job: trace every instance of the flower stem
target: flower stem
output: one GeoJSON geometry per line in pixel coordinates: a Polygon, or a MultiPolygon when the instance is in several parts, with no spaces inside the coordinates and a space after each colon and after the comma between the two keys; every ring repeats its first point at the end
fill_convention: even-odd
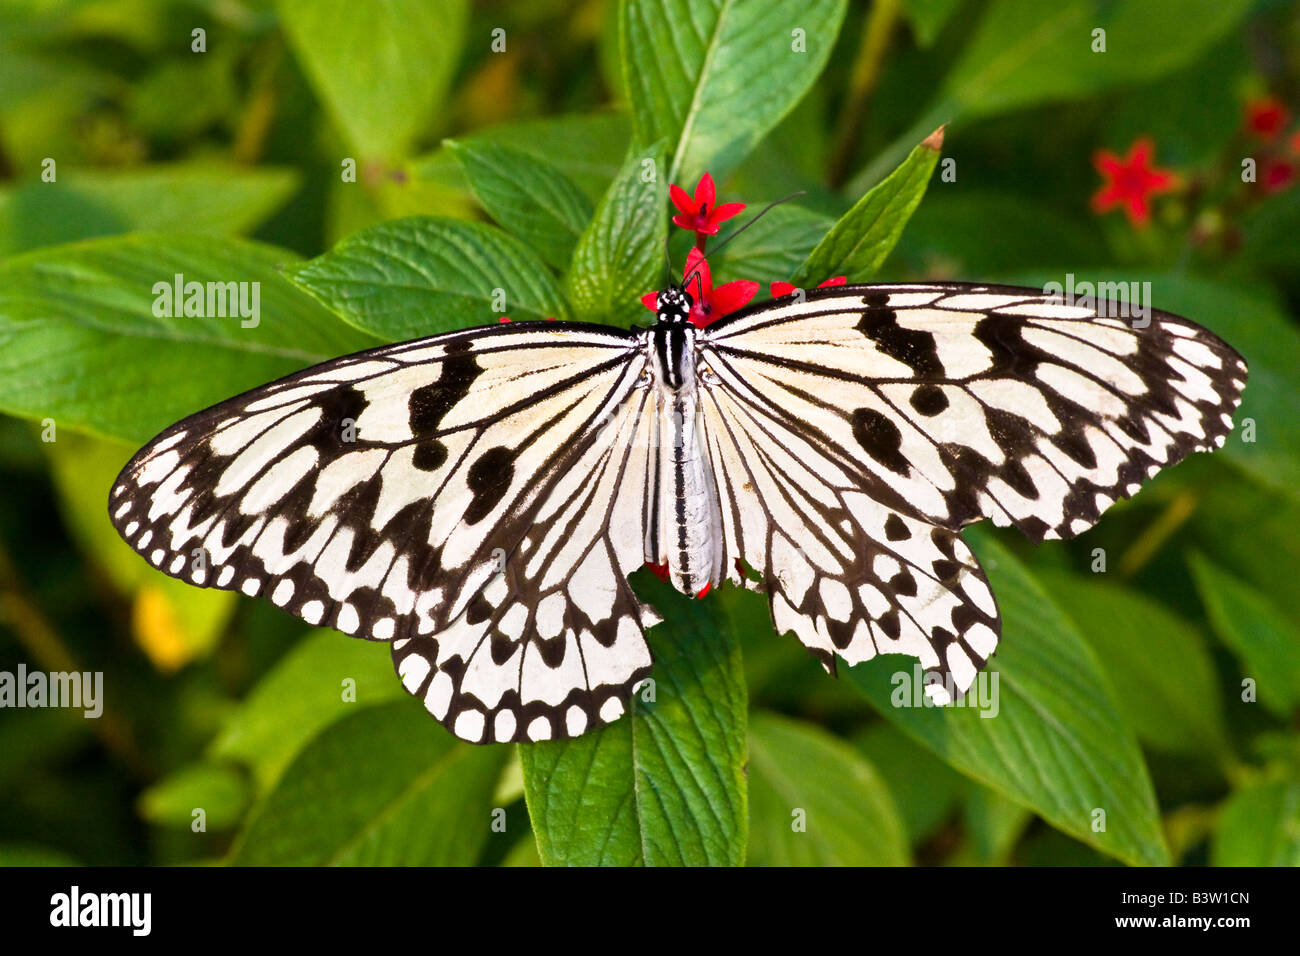
{"type": "Polygon", "coordinates": [[[838,188],[846,180],[864,123],[870,99],[877,84],[891,35],[900,11],[900,0],[875,0],[864,24],[861,40],[849,80],[846,98],[828,169],[829,183],[834,188],[838,188]]]}

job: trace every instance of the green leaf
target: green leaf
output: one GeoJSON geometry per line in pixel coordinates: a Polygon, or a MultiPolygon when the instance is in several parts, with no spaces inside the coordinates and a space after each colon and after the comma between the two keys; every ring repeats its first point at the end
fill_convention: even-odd
{"type": "Polygon", "coordinates": [[[449,142],[448,146],[461,163],[475,196],[492,218],[532,249],[549,264],[562,269],[568,265],[578,238],[592,217],[592,205],[574,182],[547,161],[525,150],[494,143],[449,142]]]}
{"type": "Polygon", "coordinates": [[[191,233],[239,234],[251,230],[282,205],[297,186],[297,175],[293,170],[264,167],[256,169],[199,162],[122,170],[69,170],[55,183],[33,182],[0,188],[0,256],[65,242],[134,231],[181,231],[191,233]]]}
{"type": "Polygon", "coordinates": [[[207,236],[137,234],[34,251],[0,264],[0,410],[26,419],[54,418],[59,426],[139,443],[187,414],[311,364],[377,344],[302,294],[281,275],[280,267],[296,260],[292,252],[251,242],[207,236]],[[250,296],[257,288],[259,311],[255,325],[236,314],[227,317],[155,316],[155,283],[171,286],[179,274],[186,282],[245,283],[250,296]]]}
{"type": "Polygon", "coordinates": [[[932,46],[945,25],[961,4],[962,0],[902,0],[901,5],[903,13],[910,25],[920,47],[927,48],[932,46]]]}
{"type": "Polygon", "coordinates": [[[761,866],[901,866],[910,862],[905,828],[885,783],[872,766],[855,749],[813,725],[765,713],[751,715],[749,745],[750,847],[749,864],[761,866]]]}
{"type": "Polygon", "coordinates": [[[791,280],[799,267],[832,226],[831,218],[813,211],[787,204],[774,208],[709,259],[712,273],[719,282],[731,279],[748,279],[766,283],[791,280]]]}
{"type": "Polygon", "coordinates": [[[664,240],[667,235],[667,189],[663,179],[664,150],[661,143],[641,153],[629,156],[596,210],[595,215],[578,242],[564,285],[577,318],[591,321],[627,324],[647,314],[639,297],[658,288],[662,281],[664,240]]]}
{"type": "Polygon", "coordinates": [[[1038,573],[1040,583],[1077,626],[1094,651],[1114,689],[1121,713],[1143,742],[1156,749],[1189,754],[1206,753],[1224,755],[1229,748],[1214,666],[1199,630],[1158,603],[1121,586],[1075,574],[1046,570],[1038,573]]]}
{"type": "Polygon", "coordinates": [[[886,659],[857,666],[847,672],[847,679],[864,692],[885,717],[963,773],[1038,813],[1054,826],[1112,856],[1134,864],[1169,865],[1149,774],[1131,729],[1123,719],[1097,659],[1071,623],[1018,560],[990,537],[971,534],[1003,616],[1003,634],[999,652],[963,707],[929,707],[915,679],[920,668],[886,659]],[[1096,811],[1105,811],[1105,830],[1093,830],[1100,818],[1096,811]]]}
{"type": "Polygon", "coordinates": [[[1222,809],[1211,847],[1210,863],[1214,866],[1247,867],[1271,866],[1300,867],[1300,782],[1287,779],[1256,781],[1235,792],[1222,809]]]}
{"type": "Polygon", "coordinates": [[[1239,23],[1252,7],[1248,4],[1223,3],[1219,0],[1148,0],[1142,3],[1113,3],[1108,0],[1058,0],[1049,10],[1017,0],[997,0],[989,5],[934,102],[920,113],[920,119],[852,180],[847,189],[850,194],[864,190],[880,180],[918,137],[941,123],[991,116],[1048,102],[1080,99],[1118,86],[1152,80],[1194,62],[1239,23]],[[1095,29],[1105,30],[1106,51],[1093,53],[1095,29]]]}
{"type": "Polygon", "coordinates": [[[916,844],[930,836],[951,817],[961,798],[971,786],[967,780],[921,745],[889,724],[877,721],[855,737],[854,742],[885,782],[903,821],[910,844],[916,844]]]}
{"type": "Polygon", "coordinates": [[[195,819],[194,810],[203,809],[205,826],[212,829],[225,829],[237,824],[250,796],[248,783],[243,775],[228,767],[206,763],[198,763],[173,773],[144,791],[139,798],[138,805],[141,816],[150,823],[166,826],[190,828],[195,819]]]}
{"type": "Polygon", "coordinates": [[[893,249],[909,219],[924,195],[938,159],[944,135],[941,128],[916,146],[898,169],[859,199],[816,246],[796,273],[795,285],[814,285],[834,276],[845,275],[850,283],[863,281],[874,275],[893,249]]]}
{"type": "Polygon", "coordinates": [[[209,750],[209,758],[239,761],[251,767],[260,792],[268,791],[301,748],[322,729],[358,710],[402,698],[404,691],[395,676],[388,649],[368,641],[349,639],[328,628],[312,632],[290,651],[256,685],[225,724],[209,750]]]}
{"type": "Polygon", "coordinates": [[[1005,797],[985,786],[973,785],[964,807],[963,817],[970,840],[975,862],[983,866],[999,866],[1006,865],[1014,845],[1032,819],[1032,814],[1022,805],[1005,797]]]}
{"type": "Polygon", "coordinates": [[[503,313],[517,321],[567,317],[568,311],[556,281],[548,269],[524,244],[489,224],[433,217],[411,217],[372,227],[345,239],[329,252],[306,263],[291,274],[294,282],[353,324],[389,341],[402,341],[494,321],[503,313]]]}
{"type": "Polygon", "coordinates": [[[352,147],[365,157],[397,158],[405,154],[418,134],[434,120],[460,56],[468,14],[466,0],[447,0],[434,4],[419,0],[387,0],[378,4],[359,4],[341,0],[278,0],[277,7],[288,40],[321,99],[326,103],[352,147]]]}
{"type": "Polygon", "coordinates": [[[720,180],[803,98],[828,60],[846,10],[845,0],[744,0],[623,0],[619,9],[619,28],[625,84],[632,107],[637,139],[642,145],[667,138],[672,159],[668,180],[690,188],[706,170],[720,180]]]}
{"type": "Polygon", "coordinates": [[[1264,593],[1234,577],[1199,554],[1192,554],[1190,563],[1197,589],[1212,626],[1222,642],[1239,657],[1246,675],[1256,681],[1259,701],[1280,718],[1288,718],[1300,705],[1300,633],[1279,611],[1264,593]]]}
{"type": "Polygon", "coordinates": [[[689,600],[668,586],[650,578],[642,589],[668,621],[651,631],[654,702],[646,701],[647,684],[633,696],[627,716],[575,739],[520,746],[527,802],[542,861],[547,865],[739,865],[744,858],[748,817],[744,768],[746,760],[746,697],[738,641],[714,602],[689,600]]]}
{"type": "MultiPolygon", "coordinates": [[[[592,201],[599,200],[622,166],[627,154],[631,137],[631,122],[624,113],[600,113],[564,115],[515,121],[477,129],[458,137],[458,143],[471,145],[497,144],[529,151],[545,160],[576,183],[592,201]]],[[[445,163],[447,151],[442,148],[413,162],[409,167],[414,178],[446,179],[445,163]]]]}
{"type": "Polygon", "coordinates": [[[284,774],[275,790],[256,809],[233,849],[231,862],[237,865],[462,866],[474,864],[489,835],[492,818],[492,795],[508,750],[497,746],[477,747],[457,741],[412,700],[406,699],[363,710],[332,725],[310,743],[284,774]]]}

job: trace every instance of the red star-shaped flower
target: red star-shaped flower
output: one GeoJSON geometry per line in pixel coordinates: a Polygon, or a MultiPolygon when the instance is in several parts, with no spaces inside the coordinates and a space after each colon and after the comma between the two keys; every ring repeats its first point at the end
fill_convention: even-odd
{"type": "Polygon", "coordinates": [[[1266,142],[1272,141],[1289,123],[1289,112],[1284,104],[1273,96],[1265,96],[1246,103],[1246,127],[1250,132],[1266,142]]]}
{"type": "Polygon", "coordinates": [[[1106,181],[1092,197],[1092,206],[1095,212],[1102,213],[1121,205],[1135,226],[1146,226],[1150,217],[1149,201],[1153,196],[1176,189],[1178,178],[1174,172],[1152,166],[1154,147],[1150,138],[1142,137],[1133,144],[1127,156],[1122,158],[1107,150],[1098,150],[1094,156],[1094,165],[1106,181]]]}
{"type": "Polygon", "coordinates": [[[1293,162],[1287,159],[1280,158],[1266,161],[1261,173],[1260,184],[1265,193],[1274,193],[1284,190],[1293,184],[1296,179],[1296,168],[1293,162]]]}
{"type": "Polygon", "coordinates": [[[709,173],[705,173],[698,182],[693,197],[676,185],[670,185],[670,199],[679,212],[671,221],[682,228],[696,232],[697,237],[717,234],[722,222],[737,215],[746,208],[744,203],[734,203],[715,204],[716,194],[714,181],[709,173]]]}
{"type": "MultiPolygon", "coordinates": [[[[771,283],[770,288],[771,296],[775,298],[787,295],[795,291],[797,287],[793,284],[778,280],[771,283]]],[[[819,284],[819,288],[843,285],[846,283],[846,276],[837,276],[827,280],[819,284]]]]}
{"type": "MultiPolygon", "coordinates": [[[[725,315],[742,307],[750,301],[758,291],[759,282],[747,280],[736,280],[714,288],[708,263],[698,249],[692,249],[687,258],[684,274],[687,291],[694,297],[689,320],[697,327],[703,328],[725,315]]],[[[643,296],[641,302],[652,311],[657,311],[658,292],[651,292],[643,296]]]]}

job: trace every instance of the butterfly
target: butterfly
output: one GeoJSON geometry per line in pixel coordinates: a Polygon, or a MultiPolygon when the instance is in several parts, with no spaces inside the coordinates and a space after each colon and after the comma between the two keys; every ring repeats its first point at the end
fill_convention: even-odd
{"type": "Polygon", "coordinates": [[[1248,372],[1240,356],[1216,336],[1181,317],[1153,310],[1145,328],[1033,289],[952,283],[846,285],[795,292],[734,312],[701,329],[689,322],[692,297],[682,284],[660,292],[653,326],[628,329],[568,321],[501,323],[380,347],[317,365],[199,412],[162,432],[128,463],[110,491],[110,517],[122,537],[154,566],[184,581],[263,597],[307,622],[390,645],[399,679],[455,736],[477,743],[571,738],[619,718],[653,665],[645,631],[661,619],[629,586],[627,575],[648,562],[663,566],[676,589],[700,598],[724,581],[765,592],[777,632],[793,632],[829,671],[889,653],[916,657],[927,671],[925,693],[940,704],[966,692],[999,644],[1000,613],[985,575],[958,531],[981,518],[1018,529],[1034,541],[1077,536],[1166,465],[1225,444],[1248,372]]]}

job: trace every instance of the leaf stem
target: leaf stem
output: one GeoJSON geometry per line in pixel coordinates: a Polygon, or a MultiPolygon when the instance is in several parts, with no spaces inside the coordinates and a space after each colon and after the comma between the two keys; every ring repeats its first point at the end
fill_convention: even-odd
{"type": "Polygon", "coordinates": [[[871,97],[877,84],[891,35],[900,11],[900,0],[875,0],[864,24],[860,46],[850,75],[846,98],[828,169],[828,178],[833,189],[841,186],[847,177],[864,123],[871,97]]]}

